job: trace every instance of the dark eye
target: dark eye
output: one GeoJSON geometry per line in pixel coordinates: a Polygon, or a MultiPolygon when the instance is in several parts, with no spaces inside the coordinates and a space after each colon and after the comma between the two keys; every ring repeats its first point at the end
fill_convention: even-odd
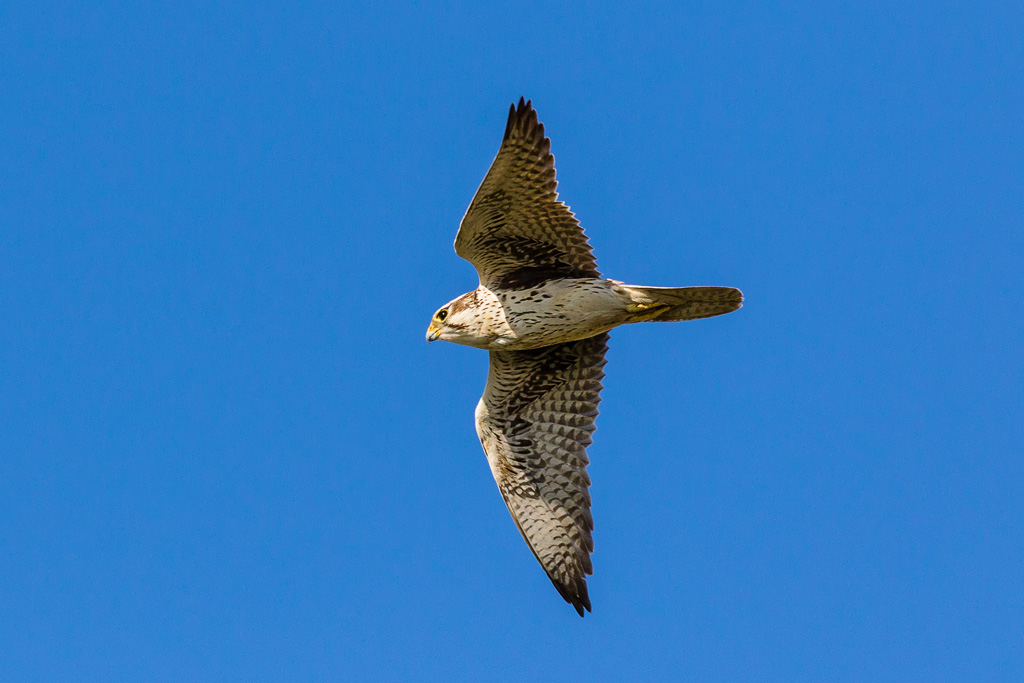
{"type": "Polygon", "coordinates": [[[439,322],[443,322],[448,316],[448,309],[442,309],[435,315],[439,322]]]}

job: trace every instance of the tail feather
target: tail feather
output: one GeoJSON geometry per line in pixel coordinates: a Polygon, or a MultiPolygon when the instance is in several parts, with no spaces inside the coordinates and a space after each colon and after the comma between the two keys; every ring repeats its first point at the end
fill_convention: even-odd
{"type": "Polygon", "coordinates": [[[716,316],[732,312],[740,308],[743,300],[742,291],[728,287],[687,287],[677,288],[622,285],[631,295],[637,307],[637,318],[634,322],[646,321],[667,322],[690,320],[716,316]]]}

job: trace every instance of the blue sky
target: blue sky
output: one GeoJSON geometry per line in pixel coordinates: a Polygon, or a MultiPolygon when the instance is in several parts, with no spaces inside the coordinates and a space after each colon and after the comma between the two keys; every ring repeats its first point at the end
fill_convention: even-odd
{"type": "Polygon", "coordinates": [[[1012,681],[1024,673],[1024,305],[1023,11],[1016,3],[514,3],[314,3],[175,3],[169,6],[99,3],[5,5],[0,14],[0,666],[7,681],[631,680],[758,681],[1012,681]],[[458,222],[500,143],[509,102],[531,97],[554,144],[562,197],[583,221],[605,274],[642,285],[736,285],[748,298],[740,313],[686,324],[635,326],[614,331],[592,463],[596,550],[590,588],[595,611],[582,620],[560,599],[523,543],[500,499],[473,431],[472,413],[485,381],[486,353],[422,340],[436,307],[477,284],[474,270],[451,250],[458,222]]]}

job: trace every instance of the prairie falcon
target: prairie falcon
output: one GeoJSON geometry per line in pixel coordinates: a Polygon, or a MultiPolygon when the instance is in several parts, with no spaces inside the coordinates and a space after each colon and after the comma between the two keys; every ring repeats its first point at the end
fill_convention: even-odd
{"type": "Polygon", "coordinates": [[[592,574],[593,529],[586,451],[598,412],[609,329],[626,323],[689,320],[725,314],[740,308],[743,294],[737,289],[725,287],[639,287],[601,277],[585,234],[569,208],[557,199],[554,162],[549,142],[530,102],[522,99],[510,111],[501,147],[462,220],[455,242],[455,253],[473,264],[479,275],[480,287],[451,301],[436,312],[427,331],[427,341],[439,339],[489,350],[490,366],[486,387],[475,413],[477,432],[499,489],[519,531],[561,596],[582,615],[591,608],[585,577],[592,574]]]}

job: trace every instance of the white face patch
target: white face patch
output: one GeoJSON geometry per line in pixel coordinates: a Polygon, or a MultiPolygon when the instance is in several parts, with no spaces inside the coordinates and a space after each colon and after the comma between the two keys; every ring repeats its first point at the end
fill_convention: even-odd
{"type": "Polygon", "coordinates": [[[443,321],[438,322],[436,314],[434,323],[439,329],[439,339],[455,343],[482,348],[489,348],[497,341],[508,337],[510,333],[501,304],[493,294],[484,287],[465,294],[451,301],[442,310],[448,311],[443,321]]]}

